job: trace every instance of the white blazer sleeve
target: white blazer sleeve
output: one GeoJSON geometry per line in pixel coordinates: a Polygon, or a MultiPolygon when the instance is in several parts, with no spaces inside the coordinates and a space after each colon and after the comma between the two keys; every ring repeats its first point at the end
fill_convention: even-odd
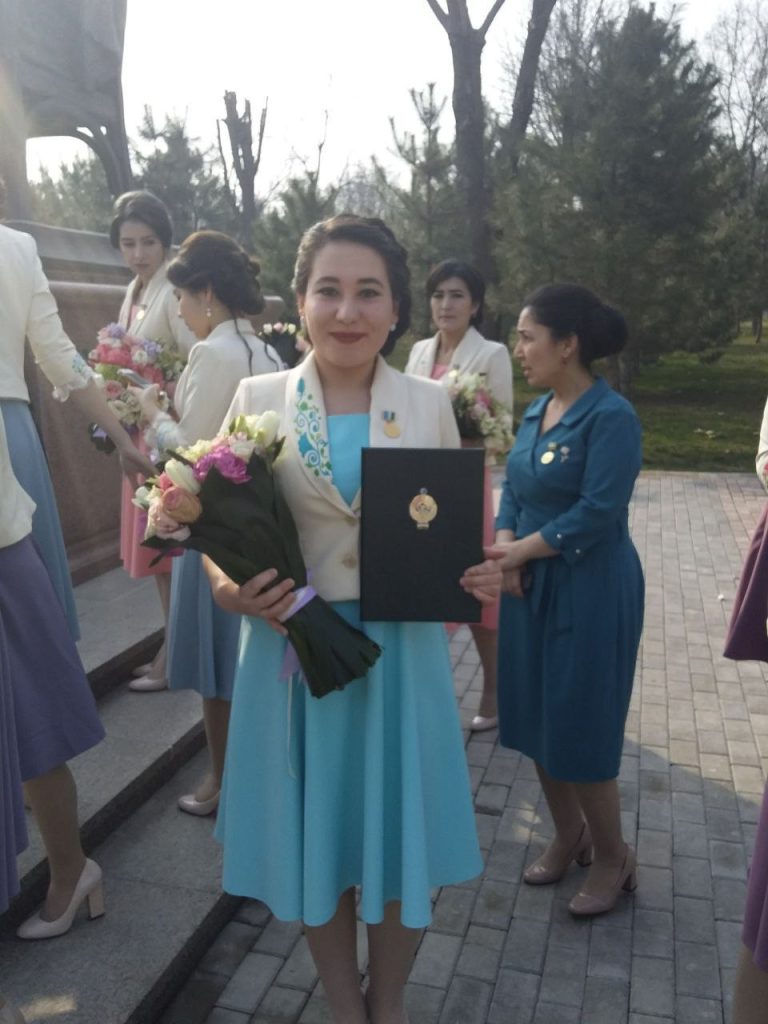
{"type": "Polygon", "coordinates": [[[768,481],[766,480],[765,473],[768,466],[768,402],[766,402],[760,432],[759,444],[756,459],[756,468],[757,476],[764,488],[768,489],[768,481]]]}
{"type": "Polygon", "coordinates": [[[33,241],[30,236],[29,242],[30,272],[32,285],[25,327],[25,331],[36,362],[49,381],[54,385],[54,396],[64,401],[71,391],[87,386],[94,375],[64,331],[55,301],[52,295],[33,241]]]}
{"type": "Polygon", "coordinates": [[[439,400],[439,413],[441,446],[447,448],[456,448],[461,446],[461,440],[453,409],[447,390],[441,387],[438,394],[439,400]]]}
{"type": "Polygon", "coordinates": [[[495,399],[511,409],[513,404],[513,388],[512,365],[508,347],[501,343],[494,343],[494,349],[499,350],[493,352],[488,362],[487,377],[488,388],[495,399]]]}

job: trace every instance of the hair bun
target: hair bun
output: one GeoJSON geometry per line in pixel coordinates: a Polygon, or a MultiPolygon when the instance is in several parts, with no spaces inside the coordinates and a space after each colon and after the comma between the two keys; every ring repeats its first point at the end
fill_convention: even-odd
{"type": "Polygon", "coordinates": [[[588,325],[594,358],[603,358],[618,353],[625,347],[628,336],[628,330],[625,318],[619,311],[609,304],[600,302],[589,311],[588,318],[588,325]]]}

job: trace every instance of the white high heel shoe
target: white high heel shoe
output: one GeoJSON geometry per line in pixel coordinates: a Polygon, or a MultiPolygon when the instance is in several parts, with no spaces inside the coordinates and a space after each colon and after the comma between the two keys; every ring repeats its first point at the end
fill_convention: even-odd
{"type": "Polygon", "coordinates": [[[102,877],[102,872],[99,866],[90,859],[86,859],[86,864],[77,883],[68,907],[60,917],[53,921],[43,920],[39,911],[26,920],[19,928],[16,933],[19,938],[27,940],[36,940],[58,937],[68,932],[82,903],[87,900],[89,918],[93,919],[102,916],[105,912],[102,877]]]}

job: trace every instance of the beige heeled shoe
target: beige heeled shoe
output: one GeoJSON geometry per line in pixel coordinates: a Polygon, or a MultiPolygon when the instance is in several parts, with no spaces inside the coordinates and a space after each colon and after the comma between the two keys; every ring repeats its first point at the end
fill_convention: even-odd
{"type": "Polygon", "coordinates": [[[578,892],[569,903],[569,911],[576,917],[590,917],[608,912],[613,909],[621,891],[629,893],[634,892],[636,888],[636,856],[635,851],[625,843],[625,856],[615,882],[601,893],[594,893],[578,892]]]}
{"type": "Polygon", "coordinates": [[[498,715],[488,716],[477,715],[472,718],[469,728],[471,732],[479,732],[494,729],[498,727],[498,715]]]}
{"type": "Polygon", "coordinates": [[[206,800],[198,800],[194,794],[184,795],[178,799],[177,805],[180,810],[188,814],[204,817],[213,813],[217,810],[220,800],[220,792],[218,792],[206,800]]]}
{"type": "Polygon", "coordinates": [[[36,940],[54,938],[62,935],[70,930],[80,906],[87,900],[89,918],[94,919],[103,915],[105,911],[101,868],[93,861],[87,859],[68,906],[60,917],[52,921],[43,919],[39,911],[26,920],[19,928],[16,933],[19,938],[27,940],[36,940]]]}
{"type": "Polygon", "coordinates": [[[144,675],[143,677],[133,679],[128,685],[129,689],[134,692],[151,692],[164,690],[168,688],[168,682],[165,676],[144,675]]]}
{"type": "Polygon", "coordinates": [[[575,860],[581,867],[589,866],[592,859],[592,844],[591,837],[585,821],[574,845],[570,848],[560,862],[553,864],[545,853],[526,869],[523,875],[523,881],[529,885],[544,885],[556,883],[563,877],[571,862],[575,860]]]}

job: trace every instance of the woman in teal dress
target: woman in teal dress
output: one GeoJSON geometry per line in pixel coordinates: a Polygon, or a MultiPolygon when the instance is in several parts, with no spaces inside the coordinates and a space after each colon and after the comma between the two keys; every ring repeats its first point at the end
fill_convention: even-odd
{"type": "MultiPolygon", "coordinates": [[[[459,447],[459,439],[447,393],[436,383],[399,374],[381,357],[407,327],[411,301],[405,252],[380,220],[344,216],[315,225],[303,238],[296,265],[295,289],[313,352],[295,369],[242,381],[228,416],[277,410],[286,443],[274,469],[294,517],[314,589],[384,649],[367,676],[319,700],[285,667],[285,630],[280,620],[292,605],[294,580],[277,581],[269,570],[239,588],[209,564],[215,599],[226,609],[245,614],[217,832],[224,845],[224,889],[263,900],[280,919],[301,919],[335,1021],[339,1024],[405,1024],[404,989],[421,930],[431,919],[431,889],[471,878],[482,870],[445,634],[440,623],[359,622],[360,449],[369,446],[459,447]],[[364,1002],[356,953],[356,887],[360,887],[359,913],[368,926],[370,985],[364,1002]]],[[[492,601],[502,577],[494,561],[469,568],[460,583],[484,603],[492,601]]]]}
{"type": "Polygon", "coordinates": [[[497,524],[497,549],[505,551],[499,658],[499,720],[501,744],[519,750],[534,760],[555,825],[555,837],[542,856],[523,874],[528,885],[557,882],[573,859],[592,866],[584,886],[569,904],[572,914],[586,916],[611,910],[622,888],[634,889],[635,854],[622,838],[617,777],[643,619],[644,585],[641,566],[628,532],[628,505],[641,464],[641,430],[633,407],[591,371],[592,361],[621,351],[628,335],[623,316],[585,289],[571,284],[541,287],[526,302],[518,324],[518,340],[514,353],[530,386],[550,389],[527,408],[509,459],[497,524]]]}

